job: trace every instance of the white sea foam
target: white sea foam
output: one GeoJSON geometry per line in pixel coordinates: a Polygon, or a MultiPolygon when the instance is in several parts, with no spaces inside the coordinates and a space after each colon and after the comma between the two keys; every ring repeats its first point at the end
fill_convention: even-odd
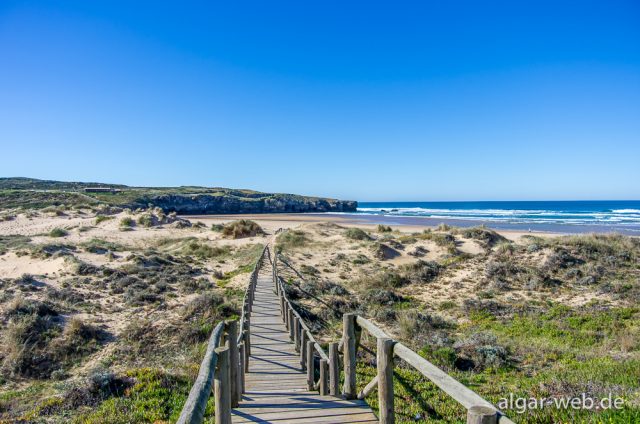
{"type": "Polygon", "coordinates": [[[391,205],[387,207],[358,208],[358,215],[381,215],[387,217],[397,217],[401,216],[414,217],[424,217],[436,219],[459,219],[473,221],[501,222],[510,223],[551,223],[581,225],[638,225],[640,221],[640,209],[619,209],[608,211],[583,211],[532,209],[463,209],[408,207],[395,207],[391,205]]]}

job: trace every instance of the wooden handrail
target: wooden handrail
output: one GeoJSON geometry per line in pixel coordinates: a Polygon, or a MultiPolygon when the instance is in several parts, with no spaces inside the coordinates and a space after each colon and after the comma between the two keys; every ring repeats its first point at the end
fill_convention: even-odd
{"type": "MultiPolygon", "coordinates": [[[[494,422],[502,424],[513,424],[513,422],[494,406],[472,390],[461,383],[403,344],[394,340],[381,329],[370,321],[357,315],[354,321],[360,328],[365,330],[379,341],[384,340],[390,340],[393,345],[392,353],[394,357],[398,357],[423,375],[468,410],[477,407],[484,407],[485,414],[488,408],[496,416],[494,422]]],[[[369,385],[374,386],[374,380],[378,385],[380,391],[380,373],[368,386],[363,391],[371,391],[369,385]]],[[[386,398],[384,401],[380,400],[380,410],[382,411],[383,405],[390,400],[386,393],[381,396],[386,398]]],[[[385,423],[394,422],[387,419],[383,420],[381,415],[381,423],[385,423]]],[[[479,408],[473,410],[474,418],[479,408]]]]}
{"type": "Polygon", "coordinates": [[[225,322],[220,322],[213,330],[208,343],[206,353],[200,367],[199,373],[186,401],[177,423],[182,424],[201,423],[204,418],[204,413],[212,388],[218,357],[216,350],[220,345],[225,327],[225,322]]]}
{"type": "MultiPolygon", "coordinates": [[[[331,343],[329,357],[314,338],[310,330],[287,296],[283,279],[278,275],[277,264],[279,255],[275,254],[272,262],[274,288],[280,299],[282,318],[290,332],[291,338],[302,353],[301,362],[307,369],[309,390],[319,389],[321,394],[328,394],[327,386],[336,388],[339,380],[338,361],[338,351],[343,354],[344,382],[342,397],[349,399],[363,399],[377,388],[379,405],[379,419],[381,424],[393,424],[395,420],[394,408],[393,375],[394,358],[399,358],[412,367],[467,409],[467,424],[488,423],[513,424],[513,422],[489,402],[401,343],[391,337],[369,320],[355,314],[343,314],[343,334],[339,343],[331,343]],[[360,337],[363,329],[376,338],[376,351],[377,375],[360,392],[356,393],[356,372],[357,350],[360,346],[360,337]],[[317,352],[320,359],[320,379],[316,382],[314,377],[315,365],[313,350],[317,352]],[[326,382],[329,373],[331,383],[326,382]]],[[[283,259],[282,263],[302,278],[299,272],[283,259]]]]}
{"type": "Polygon", "coordinates": [[[250,350],[250,320],[252,307],[259,270],[264,260],[265,255],[269,255],[269,248],[266,244],[250,275],[249,282],[243,298],[243,306],[239,323],[235,321],[220,322],[212,332],[195,382],[184,405],[177,423],[182,424],[199,424],[203,422],[206,405],[213,389],[215,400],[215,424],[224,424],[231,423],[231,408],[237,407],[244,389],[244,375],[248,370],[250,350]]]}
{"type": "Polygon", "coordinates": [[[296,351],[300,352],[300,363],[303,369],[307,369],[307,381],[309,390],[319,390],[320,394],[325,395],[330,394],[338,396],[337,390],[339,377],[338,355],[332,355],[333,361],[314,337],[310,329],[292,303],[286,292],[284,281],[278,274],[278,255],[274,253],[273,262],[273,277],[274,289],[280,300],[282,318],[290,334],[290,338],[294,342],[296,351]],[[319,356],[319,380],[315,381],[315,372],[316,368],[315,353],[319,356]]]}

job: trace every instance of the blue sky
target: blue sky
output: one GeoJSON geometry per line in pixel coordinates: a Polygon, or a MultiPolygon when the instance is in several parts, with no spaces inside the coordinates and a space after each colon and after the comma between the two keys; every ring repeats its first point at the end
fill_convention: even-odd
{"type": "Polygon", "coordinates": [[[632,1],[374,2],[258,2],[64,1],[1,1],[0,8],[0,175],[147,185],[208,185],[330,196],[360,200],[520,200],[553,199],[640,199],[640,3],[632,1]]]}

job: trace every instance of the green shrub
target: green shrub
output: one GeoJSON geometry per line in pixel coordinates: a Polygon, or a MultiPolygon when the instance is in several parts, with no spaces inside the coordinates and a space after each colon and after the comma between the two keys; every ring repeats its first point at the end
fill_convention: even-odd
{"type": "Polygon", "coordinates": [[[365,231],[359,228],[348,228],[345,233],[345,236],[350,239],[355,240],[370,240],[371,238],[365,231]]]}
{"type": "Polygon", "coordinates": [[[442,267],[437,263],[433,261],[427,261],[419,260],[415,262],[401,266],[401,272],[404,277],[405,278],[413,282],[420,283],[429,282],[436,278],[440,272],[442,267]]]}
{"type": "Polygon", "coordinates": [[[233,221],[225,225],[222,231],[223,236],[228,237],[235,239],[241,238],[252,237],[264,234],[263,230],[256,222],[249,220],[242,219],[242,220],[233,221]]]}
{"type": "Polygon", "coordinates": [[[438,308],[441,312],[442,311],[450,310],[456,307],[456,303],[453,301],[445,301],[439,304],[438,308]]]}
{"type": "Polygon", "coordinates": [[[102,239],[94,238],[86,242],[81,243],[81,246],[85,251],[96,254],[105,254],[109,252],[117,251],[121,251],[125,250],[125,247],[117,243],[110,242],[102,239]]]}
{"type": "Polygon", "coordinates": [[[49,232],[49,236],[52,237],[64,237],[68,235],[69,234],[66,230],[59,228],[55,228],[49,232]]]}
{"type": "Polygon", "coordinates": [[[120,220],[120,228],[123,230],[128,230],[132,229],[135,225],[135,221],[130,217],[125,217],[120,220]]]}
{"type": "Polygon", "coordinates": [[[382,233],[391,232],[392,232],[392,228],[389,226],[384,226],[386,225],[379,224],[377,227],[377,231],[382,233]]]}
{"type": "Polygon", "coordinates": [[[101,215],[97,215],[95,219],[95,224],[97,225],[103,222],[108,221],[114,219],[114,217],[113,216],[101,215]]]}
{"type": "Polygon", "coordinates": [[[277,236],[276,243],[279,249],[284,250],[295,248],[303,247],[307,244],[309,240],[306,233],[300,230],[288,230],[281,233],[277,236]]]}
{"type": "Polygon", "coordinates": [[[515,247],[512,242],[507,241],[503,241],[496,245],[496,246],[495,250],[497,254],[502,255],[512,255],[515,251],[515,247]]]}
{"type": "Polygon", "coordinates": [[[144,226],[142,227],[148,228],[152,227],[154,223],[153,215],[145,213],[147,214],[142,214],[139,218],[138,216],[137,222],[138,224],[144,226]]]}
{"type": "Polygon", "coordinates": [[[211,246],[194,238],[189,240],[182,249],[183,254],[197,257],[201,259],[209,259],[229,254],[230,250],[229,246],[211,246]]]}
{"type": "Polygon", "coordinates": [[[504,237],[494,231],[489,229],[484,226],[477,226],[463,229],[459,231],[464,238],[469,238],[477,240],[483,242],[486,247],[491,247],[498,243],[503,242],[509,241],[504,237]]]}

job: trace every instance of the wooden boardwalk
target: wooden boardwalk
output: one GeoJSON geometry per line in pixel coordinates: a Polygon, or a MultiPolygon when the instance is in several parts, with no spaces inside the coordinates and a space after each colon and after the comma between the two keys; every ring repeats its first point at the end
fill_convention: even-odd
{"type": "Polygon", "coordinates": [[[251,354],[249,362],[249,372],[245,374],[245,384],[246,390],[239,407],[232,410],[232,423],[378,423],[378,420],[366,402],[357,400],[345,400],[331,396],[321,396],[316,392],[308,391],[306,376],[300,365],[300,355],[296,352],[281,318],[279,300],[274,291],[270,263],[265,261],[258,277],[250,324],[251,336],[251,354]]]}

